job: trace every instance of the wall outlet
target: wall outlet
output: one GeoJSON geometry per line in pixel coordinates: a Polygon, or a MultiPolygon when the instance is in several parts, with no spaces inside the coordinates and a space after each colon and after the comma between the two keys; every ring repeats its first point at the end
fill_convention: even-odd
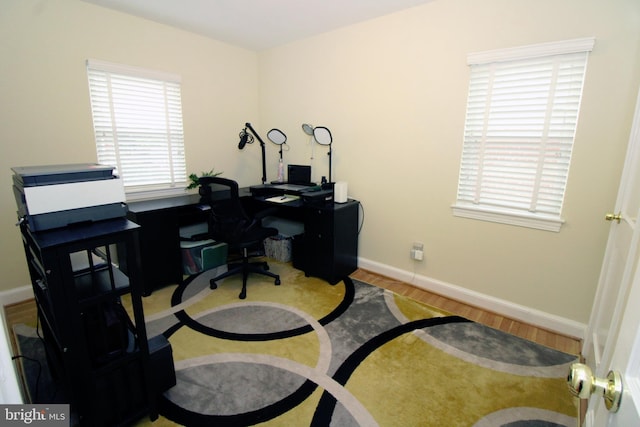
{"type": "Polygon", "coordinates": [[[424,248],[424,244],[420,242],[414,242],[410,253],[411,259],[415,260],[422,261],[424,256],[423,250],[424,248]]]}

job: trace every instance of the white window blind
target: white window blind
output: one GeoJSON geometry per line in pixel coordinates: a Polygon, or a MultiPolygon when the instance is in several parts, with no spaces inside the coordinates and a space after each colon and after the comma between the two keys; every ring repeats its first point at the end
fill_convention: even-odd
{"type": "Polygon", "coordinates": [[[118,175],[122,178],[127,193],[139,191],[167,189],[185,186],[186,174],[180,80],[178,76],[97,61],[89,60],[87,64],[87,70],[98,159],[99,163],[114,166],[118,175]]]}
{"type": "Polygon", "coordinates": [[[457,199],[453,213],[457,215],[557,231],[562,223],[561,214],[579,111],[588,53],[593,47],[594,39],[581,39],[572,41],[470,55],[469,62],[471,69],[457,199]]]}

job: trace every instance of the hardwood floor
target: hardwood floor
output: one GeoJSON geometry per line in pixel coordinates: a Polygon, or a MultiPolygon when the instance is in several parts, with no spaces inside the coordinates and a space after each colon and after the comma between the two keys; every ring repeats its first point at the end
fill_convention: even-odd
{"type": "Polygon", "coordinates": [[[34,299],[24,301],[4,306],[4,312],[7,325],[7,329],[10,333],[8,334],[12,347],[12,355],[18,354],[14,333],[12,333],[13,325],[21,323],[31,324],[37,315],[36,305],[34,299]]]}
{"type": "MultiPolygon", "coordinates": [[[[493,313],[480,308],[468,305],[441,295],[435,294],[400,281],[376,274],[363,269],[358,269],[351,277],[392,291],[398,294],[406,296],[429,305],[520,337],[557,350],[572,354],[580,355],[581,343],[579,339],[562,335],[493,313]]],[[[7,322],[10,329],[13,324],[34,318],[36,312],[34,300],[4,306],[7,322]]],[[[10,335],[13,341],[13,334],[10,335]]]]}
{"type": "MultiPolygon", "coordinates": [[[[578,338],[569,337],[536,327],[522,322],[507,318],[485,310],[459,302],[441,295],[435,294],[400,281],[379,275],[359,268],[351,277],[389,290],[451,313],[503,331],[554,349],[579,356],[581,348],[581,342],[578,338]]],[[[5,317],[10,331],[13,324],[32,321],[36,315],[35,300],[29,300],[4,307],[5,317]]],[[[581,421],[587,408],[587,400],[581,400],[581,421]]],[[[17,354],[17,347],[14,341],[14,335],[10,334],[13,347],[13,354],[17,354]]]]}
{"type": "Polygon", "coordinates": [[[451,313],[485,325],[566,353],[579,355],[581,350],[581,340],[573,337],[569,337],[493,313],[413,286],[403,282],[376,274],[359,268],[351,277],[389,290],[451,313]]]}

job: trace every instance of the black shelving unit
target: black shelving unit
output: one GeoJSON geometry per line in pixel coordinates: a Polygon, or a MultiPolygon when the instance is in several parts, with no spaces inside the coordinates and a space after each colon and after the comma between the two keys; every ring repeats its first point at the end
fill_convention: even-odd
{"type": "Polygon", "coordinates": [[[44,231],[32,232],[26,224],[21,224],[21,233],[47,351],[47,359],[53,376],[62,386],[66,397],[82,425],[93,426],[127,425],[146,416],[153,420],[158,417],[150,369],[149,348],[146,334],[142,302],[143,289],[139,264],[138,225],[123,217],[98,222],[44,231]],[[130,293],[133,316],[133,322],[121,306],[120,298],[130,293]]]}

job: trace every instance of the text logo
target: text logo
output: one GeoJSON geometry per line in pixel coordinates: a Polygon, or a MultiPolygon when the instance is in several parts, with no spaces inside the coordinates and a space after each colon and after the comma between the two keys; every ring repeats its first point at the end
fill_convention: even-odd
{"type": "Polygon", "coordinates": [[[35,405],[26,404],[24,405],[0,405],[0,425],[5,426],[23,426],[27,425],[40,426],[70,426],[70,410],[68,404],[35,405]]]}

